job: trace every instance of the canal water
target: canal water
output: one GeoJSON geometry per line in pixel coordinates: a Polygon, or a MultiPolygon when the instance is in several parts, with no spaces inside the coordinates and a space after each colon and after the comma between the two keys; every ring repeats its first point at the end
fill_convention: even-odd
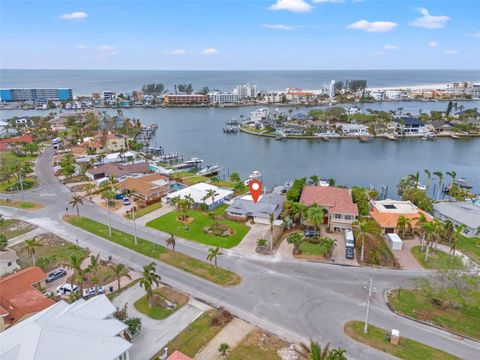
{"type": "MultiPolygon", "coordinates": [[[[388,186],[390,197],[396,197],[396,185],[401,177],[420,171],[422,177],[421,182],[426,183],[424,169],[444,172],[455,170],[459,177],[465,177],[474,183],[476,192],[480,192],[480,138],[456,140],[450,138],[440,139],[433,142],[416,139],[403,139],[397,142],[381,139],[376,139],[369,143],[360,143],[357,139],[334,140],[327,142],[320,140],[297,140],[291,139],[284,141],[244,134],[224,134],[222,130],[226,121],[234,118],[239,119],[242,113],[246,118],[253,108],[243,107],[239,108],[160,108],[152,109],[140,108],[123,110],[126,117],[137,118],[146,124],[158,124],[156,143],[164,148],[166,152],[179,152],[187,158],[196,157],[204,159],[205,165],[218,163],[224,170],[220,177],[227,177],[230,172],[237,171],[245,179],[254,169],[263,173],[263,182],[269,187],[281,184],[298,177],[317,175],[321,178],[333,178],[341,185],[388,186]]],[[[404,112],[418,113],[419,109],[425,111],[446,109],[447,102],[389,102],[385,103],[364,104],[364,108],[373,108],[388,111],[402,107],[404,112]]],[[[13,116],[38,114],[36,112],[0,111],[0,118],[5,119],[13,116]]],[[[480,101],[462,103],[466,107],[480,107],[480,101]]],[[[432,189],[437,181],[432,180],[432,189]]],[[[113,115],[117,110],[109,110],[113,115]]]]}

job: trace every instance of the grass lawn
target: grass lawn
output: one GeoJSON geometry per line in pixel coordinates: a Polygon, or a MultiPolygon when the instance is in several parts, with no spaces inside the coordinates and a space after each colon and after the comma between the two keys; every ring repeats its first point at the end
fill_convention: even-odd
{"type": "Polygon", "coordinates": [[[449,307],[445,309],[435,305],[418,290],[412,290],[402,289],[400,295],[400,299],[398,299],[398,290],[392,292],[388,299],[389,303],[394,310],[400,313],[419,320],[430,322],[447,330],[449,330],[475,338],[480,340],[480,308],[474,308],[460,307],[456,309],[449,307]]]}
{"type": "MultiPolygon", "coordinates": [[[[21,188],[20,183],[14,180],[9,180],[11,181],[6,181],[0,182],[0,192],[6,192],[13,188],[14,191],[19,191],[20,193],[21,188]]],[[[33,187],[37,184],[36,178],[34,177],[26,177],[23,182],[23,189],[25,190],[29,189],[33,187]]]]}
{"type": "Polygon", "coordinates": [[[35,155],[30,155],[28,154],[24,156],[20,156],[13,152],[4,152],[0,157],[2,157],[8,160],[14,159],[23,162],[27,162],[34,161],[36,160],[38,155],[34,154],[35,155]]]}
{"type": "Polygon", "coordinates": [[[1,232],[6,236],[7,240],[11,239],[31,231],[35,229],[35,226],[32,225],[28,223],[15,219],[5,219],[5,223],[2,227],[1,232]]]}
{"type": "MultiPolygon", "coordinates": [[[[98,267],[98,271],[96,275],[98,281],[98,285],[101,286],[107,285],[113,281],[117,281],[117,278],[114,272],[110,267],[109,265],[114,263],[107,263],[102,260],[101,260],[99,265],[98,267]]],[[[85,280],[84,287],[94,286],[94,284],[91,284],[89,280],[85,280]]],[[[121,273],[121,276],[127,275],[129,271],[126,267],[121,273]]],[[[70,282],[74,282],[75,281],[69,279],[68,281],[70,282]]],[[[74,280],[74,277],[70,278],[74,280]]]]}
{"type": "Polygon", "coordinates": [[[180,308],[188,302],[188,297],[167,287],[161,287],[161,288],[154,290],[154,294],[160,295],[161,297],[177,304],[177,307],[174,309],[157,306],[153,304],[149,306],[146,295],[137,300],[134,305],[137,310],[150,317],[157,320],[161,320],[164,319],[180,308]]]}
{"type": "MultiPolygon", "coordinates": [[[[40,235],[34,238],[42,245],[35,248],[35,256],[37,264],[43,268],[47,272],[61,265],[69,264],[71,255],[76,255],[82,257],[84,257],[88,255],[87,251],[56,236],[48,233],[40,235]],[[51,261],[47,261],[44,266],[42,263],[43,259],[51,259],[51,261]]],[[[25,246],[25,241],[12,247],[19,257],[19,262],[22,267],[27,267],[33,265],[32,257],[28,255],[25,246]]]]}
{"type": "MultiPolygon", "coordinates": [[[[218,223],[226,225],[233,229],[234,233],[228,237],[216,236],[212,234],[208,234],[204,233],[204,229],[213,223],[211,219],[209,219],[208,215],[198,210],[190,210],[187,215],[193,218],[193,221],[187,224],[189,230],[184,230],[184,223],[177,220],[180,215],[179,211],[172,211],[162,216],[147,223],[147,226],[191,240],[199,242],[207,245],[218,246],[224,248],[231,248],[237,245],[249,231],[249,227],[243,223],[227,220],[219,220],[218,223]]],[[[220,207],[215,211],[217,214],[224,211],[224,207],[220,207]]]]}
{"type": "Polygon", "coordinates": [[[300,257],[304,256],[311,257],[325,258],[325,254],[327,253],[329,249],[329,245],[325,242],[321,242],[317,244],[306,241],[303,241],[300,246],[300,249],[302,253],[302,254],[298,256],[300,257]]]}
{"type": "Polygon", "coordinates": [[[478,237],[472,238],[468,238],[463,236],[462,235],[457,244],[457,249],[466,255],[473,258],[476,258],[477,261],[480,261],[480,238],[478,237]]]}
{"type": "MultiPolygon", "coordinates": [[[[161,202],[157,202],[142,208],[140,208],[135,211],[135,218],[137,219],[153,211],[161,208],[162,207],[162,203],[161,202]]],[[[134,219],[133,218],[133,215],[131,211],[126,217],[130,220],[134,219]]]]}
{"type": "Polygon", "coordinates": [[[18,208],[26,210],[33,210],[38,209],[43,207],[43,205],[41,204],[31,202],[17,201],[18,200],[11,201],[7,201],[4,199],[0,199],[0,206],[4,206],[18,208]]]}
{"type": "Polygon", "coordinates": [[[170,354],[177,350],[191,357],[192,357],[215,337],[223,328],[228,323],[226,322],[216,326],[212,324],[213,319],[219,315],[222,312],[218,310],[211,310],[204,313],[194,321],[171,341],[167,345],[169,353],[170,354]]]}
{"type": "Polygon", "coordinates": [[[74,225],[101,237],[133,250],[144,255],[161,261],[187,272],[223,286],[232,286],[237,284],[241,281],[239,275],[221,268],[216,269],[213,265],[177,252],[175,254],[170,250],[160,245],[151,242],[144,239],[138,238],[138,245],[135,245],[133,235],[120,231],[112,227],[112,237],[110,238],[108,234],[108,226],[102,224],[88,218],[82,217],[69,216],[64,219],[74,225]]]}
{"type": "Polygon", "coordinates": [[[448,265],[454,268],[461,268],[463,265],[461,258],[457,256],[455,257],[439,250],[432,249],[429,253],[429,257],[427,262],[425,262],[425,251],[421,252],[421,246],[416,246],[411,248],[411,252],[421,266],[428,269],[437,269],[442,268],[448,265]]]}
{"type": "Polygon", "coordinates": [[[350,321],[345,324],[344,329],[345,333],[352,338],[362,343],[384,352],[392,355],[401,359],[413,360],[422,359],[441,360],[460,359],[450,354],[440,350],[407,338],[400,337],[399,345],[390,344],[386,337],[386,330],[369,324],[368,334],[364,334],[363,330],[364,326],[364,322],[358,321],[350,321]]]}
{"type": "Polygon", "coordinates": [[[266,334],[259,330],[254,330],[247,335],[247,336],[239,345],[232,349],[227,359],[232,360],[241,360],[245,359],[254,360],[282,360],[277,353],[277,351],[287,346],[287,343],[279,338],[270,334],[266,334]]]}

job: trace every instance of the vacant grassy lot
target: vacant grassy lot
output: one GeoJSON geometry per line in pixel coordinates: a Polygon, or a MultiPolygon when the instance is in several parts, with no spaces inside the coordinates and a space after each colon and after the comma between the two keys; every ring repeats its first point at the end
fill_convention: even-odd
{"type": "MultiPolygon", "coordinates": [[[[162,207],[162,203],[160,202],[156,202],[158,203],[154,203],[143,208],[137,209],[135,212],[135,218],[137,219],[149,213],[162,207]]],[[[133,218],[133,213],[131,212],[130,211],[128,215],[125,216],[130,220],[134,219],[133,218]]]]}
{"type": "Polygon", "coordinates": [[[176,304],[177,306],[175,309],[166,307],[157,306],[153,304],[149,306],[146,295],[137,300],[134,304],[135,308],[139,311],[152,318],[157,320],[161,320],[167,317],[179,309],[188,302],[188,297],[167,287],[162,287],[155,290],[153,294],[159,295],[160,297],[176,304]]]}
{"type": "Polygon", "coordinates": [[[366,334],[363,333],[364,323],[360,321],[349,321],[344,328],[345,333],[352,338],[362,343],[384,352],[392,355],[401,359],[412,360],[424,359],[437,360],[449,360],[460,359],[452,355],[437,349],[410,339],[402,337],[400,339],[399,345],[390,344],[386,337],[386,330],[369,324],[368,333],[366,334]]]}
{"type": "MultiPolygon", "coordinates": [[[[224,248],[231,248],[237,245],[249,231],[249,227],[243,223],[226,220],[219,220],[218,223],[225,225],[233,230],[233,234],[227,237],[217,236],[205,233],[203,230],[213,224],[213,220],[208,217],[208,215],[198,210],[190,210],[187,215],[194,220],[186,224],[187,230],[185,230],[185,223],[177,220],[181,214],[177,211],[173,211],[147,223],[147,226],[191,240],[213,246],[218,246],[224,248]]],[[[221,207],[214,212],[219,212],[223,213],[225,207],[221,207]]]]}
{"type": "MultiPolygon", "coordinates": [[[[35,247],[35,256],[37,265],[42,267],[44,271],[49,271],[61,266],[69,264],[71,255],[75,255],[80,257],[84,257],[88,255],[87,251],[56,236],[48,233],[37,236],[35,239],[41,246],[35,247]]],[[[27,253],[25,241],[12,247],[19,257],[19,262],[22,267],[33,266],[33,258],[27,253]]]]}
{"type": "Polygon", "coordinates": [[[160,245],[151,242],[144,239],[138,238],[138,245],[135,245],[133,235],[124,232],[112,227],[112,237],[109,237],[108,226],[102,224],[88,218],[82,217],[69,216],[64,219],[74,225],[101,237],[133,250],[144,255],[161,261],[195,275],[223,286],[232,286],[237,284],[241,281],[239,275],[221,268],[216,268],[212,265],[203,261],[188,256],[180,253],[174,253],[170,250],[160,245]]]}
{"type": "Polygon", "coordinates": [[[421,246],[416,246],[411,249],[412,256],[413,255],[422,267],[429,269],[436,269],[443,268],[447,265],[454,268],[461,268],[463,263],[460,257],[451,255],[444,252],[433,249],[429,252],[429,257],[427,262],[425,262],[425,251],[421,252],[421,246]]]}
{"type": "Polygon", "coordinates": [[[213,325],[214,319],[215,318],[221,315],[221,311],[217,310],[210,310],[199,317],[180,333],[171,341],[167,345],[169,353],[170,354],[177,350],[191,357],[192,357],[218,334],[228,322],[222,322],[219,324],[213,325]]]}
{"type": "Polygon", "coordinates": [[[232,360],[241,360],[245,359],[254,360],[282,360],[277,353],[277,351],[289,345],[286,342],[275,336],[270,334],[267,334],[259,330],[254,330],[247,335],[247,336],[239,345],[232,349],[227,359],[232,360]]]}
{"type": "Polygon", "coordinates": [[[480,340],[480,308],[474,308],[460,307],[456,309],[449,307],[445,309],[433,304],[430,299],[425,296],[418,290],[412,290],[402,289],[400,295],[400,299],[398,299],[398,290],[392,292],[388,299],[389,303],[395,311],[419,320],[432,322],[433,324],[449,330],[475,338],[480,340]]]}
{"type": "Polygon", "coordinates": [[[478,261],[480,261],[480,238],[478,237],[472,238],[468,238],[463,236],[462,235],[457,244],[457,249],[466,255],[478,261]]]}
{"type": "Polygon", "coordinates": [[[3,225],[1,229],[1,233],[5,235],[7,239],[11,239],[31,231],[36,227],[28,223],[15,219],[5,219],[5,223],[3,225]]]}

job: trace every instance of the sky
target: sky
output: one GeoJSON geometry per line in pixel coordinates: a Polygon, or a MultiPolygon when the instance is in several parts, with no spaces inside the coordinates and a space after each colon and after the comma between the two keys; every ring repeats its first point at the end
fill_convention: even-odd
{"type": "Polygon", "coordinates": [[[174,70],[257,70],[361,69],[480,69],[480,0],[441,0],[419,1],[369,0],[168,0],[38,1],[0,0],[0,68],[55,69],[151,69],[174,70]]]}

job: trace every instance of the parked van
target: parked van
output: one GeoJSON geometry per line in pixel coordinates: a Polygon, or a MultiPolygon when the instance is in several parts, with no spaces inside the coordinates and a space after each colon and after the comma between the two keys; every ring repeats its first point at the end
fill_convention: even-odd
{"type": "Polygon", "coordinates": [[[353,231],[348,229],[344,232],[345,239],[345,243],[346,247],[351,247],[352,249],[355,245],[355,241],[353,233],[353,231]]]}

